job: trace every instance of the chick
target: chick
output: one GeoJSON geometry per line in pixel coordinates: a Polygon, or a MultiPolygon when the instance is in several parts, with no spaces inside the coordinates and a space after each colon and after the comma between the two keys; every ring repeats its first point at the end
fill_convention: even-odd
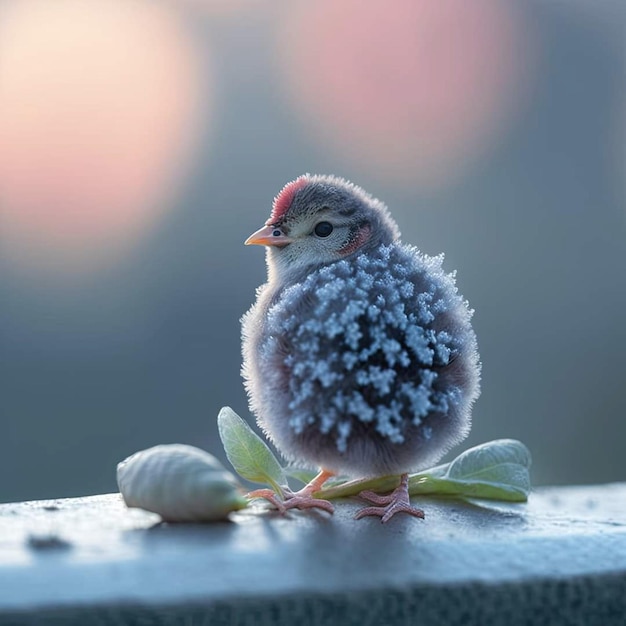
{"type": "Polygon", "coordinates": [[[268,499],[281,509],[318,507],[332,512],[332,503],[313,497],[328,477],[337,474],[360,478],[401,474],[400,485],[386,497],[363,491],[361,496],[375,505],[362,509],[356,516],[377,515],[385,522],[400,511],[422,518],[424,513],[411,505],[407,488],[408,473],[433,465],[469,433],[471,408],[479,393],[480,366],[475,334],[470,323],[472,312],[455,287],[455,274],[446,274],[442,268],[443,256],[431,257],[400,241],[400,231],[385,205],[352,183],[338,177],[307,174],[286,185],[274,200],[271,214],[265,225],[244,243],[266,245],[267,283],[258,288],[256,302],[242,319],[243,375],[251,409],[261,429],[289,461],[320,468],[320,474],[298,493],[287,492],[281,502],[269,490],[253,492],[268,499]]]}

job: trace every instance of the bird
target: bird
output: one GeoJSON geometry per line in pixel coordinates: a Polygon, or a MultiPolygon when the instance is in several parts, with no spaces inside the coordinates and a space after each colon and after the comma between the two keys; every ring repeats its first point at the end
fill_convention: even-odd
{"type": "Polygon", "coordinates": [[[257,289],[255,302],[242,318],[242,374],[250,408],[261,430],[289,462],[320,470],[316,477],[297,493],[286,489],[281,498],[268,488],[250,492],[253,497],[265,498],[281,510],[318,508],[333,512],[332,503],[314,496],[331,476],[345,476],[357,479],[392,475],[399,476],[398,486],[389,494],[381,495],[365,491],[358,495],[371,505],[361,509],[355,517],[378,516],[384,523],[400,512],[423,518],[424,512],[411,504],[408,489],[408,474],[431,466],[469,434],[472,407],[480,392],[480,362],[476,336],[471,323],[473,312],[456,287],[456,274],[443,271],[443,255],[431,256],[400,240],[400,230],[385,204],[354,184],[337,176],[304,174],[285,185],[274,199],[268,220],[244,242],[248,245],[260,245],[266,248],[267,282],[257,289]]]}

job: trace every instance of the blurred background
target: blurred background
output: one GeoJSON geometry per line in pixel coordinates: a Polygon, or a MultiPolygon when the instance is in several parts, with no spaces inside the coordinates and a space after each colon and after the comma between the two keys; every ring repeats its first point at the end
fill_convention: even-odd
{"type": "Polygon", "coordinates": [[[458,269],[458,285],[473,307],[483,365],[483,393],[475,408],[473,432],[463,448],[496,438],[517,437],[531,448],[535,485],[626,480],[626,83],[624,3],[617,0],[370,0],[170,0],[2,0],[0,14],[0,502],[115,491],[115,464],[130,453],[160,443],[183,442],[205,448],[223,458],[216,428],[216,413],[226,403],[252,422],[240,378],[239,321],[265,277],[262,248],[243,248],[243,240],[268,218],[273,197],[286,182],[305,172],[338,174],[352,180],[388,203],[407,240],[431,255],[445,251],[447,270],[458,269]]]}

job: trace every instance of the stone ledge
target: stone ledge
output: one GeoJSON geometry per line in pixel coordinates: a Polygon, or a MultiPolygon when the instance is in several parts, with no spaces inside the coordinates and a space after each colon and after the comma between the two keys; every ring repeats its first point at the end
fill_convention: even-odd
{"type": "Polygon", "coordinates": [[[427,519],[396,518],[384,526],[374,517],[355,522],[351,517],[359,505],[352,502],[339,503],[334,518],[322,513],[292,513],[287,517],[246,511],[233,515],[233,522],[202,526],[160,525],[157,515],[126,509],[118,493],[75,499],[0,505],[0,625],[43,624],[176,624],[209,626],[226,624],[291,625],[504,624],[596,625],[626,624],[626,483],[600,486],[537,489],[527,505],[475,504],[432,498],[419,499],[427,519]]]}

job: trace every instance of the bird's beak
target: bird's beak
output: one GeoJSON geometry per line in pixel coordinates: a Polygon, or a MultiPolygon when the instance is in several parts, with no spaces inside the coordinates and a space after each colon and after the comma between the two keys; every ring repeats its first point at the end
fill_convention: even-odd
{"type": "Polygon", "coordinates": [[[278,228],[271,226],[265,226],[253,233],[243,244],[247,245],[284,246],[292,242],[292,239],[283,234],[278,228]]]}

